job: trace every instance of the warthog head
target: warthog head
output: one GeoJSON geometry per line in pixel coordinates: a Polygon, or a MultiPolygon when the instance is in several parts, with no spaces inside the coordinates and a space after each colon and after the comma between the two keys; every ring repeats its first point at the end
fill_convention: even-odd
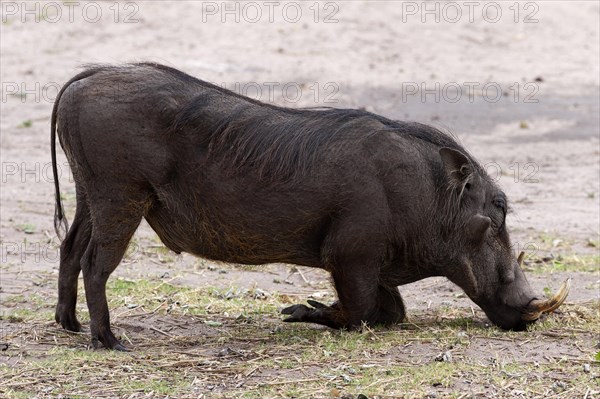
{"type": "Polygon", "coordinates": [[[570,281],[569,279],[552,299],[543,299],[534,293],[522,270],[523,252],[516,259],[505,223],[508,205],[505,195],[481,167],[477,165],[460,151],[448,148],[441,148],[440,153],[448,183],[446,192],[440,195],[446,199],[446,205],[442,207],[448,220],[442,236],[448,249],[450,265],[447,277],[462,288],[471,299],[482,308],[491,321],[503,329],[523,330],[529,322],[535,321],[544,313],[553,311],[563,303],[569,293],[570,281]]]}

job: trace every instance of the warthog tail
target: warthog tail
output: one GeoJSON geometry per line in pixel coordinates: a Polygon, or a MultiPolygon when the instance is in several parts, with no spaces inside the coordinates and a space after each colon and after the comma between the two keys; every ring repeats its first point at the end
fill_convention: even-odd
{"type": "Polygon", "coordinates": [[[55,190],[55,204],[54,225],[55,231],[60,240],[63,240],[69,228],[68,222],[64,216],[60,193],[58,173],[56,158],[56,127],[58,107],[61,98],[66,89],[73,83],[95,74],[99,70],[95,69],[88,69],[75,76],[66,83],[61,89],[56,98],[51,115],[51,153],[52,167],[55,190]],[[61,225],[65,231],[61,233],[61,225]]]}

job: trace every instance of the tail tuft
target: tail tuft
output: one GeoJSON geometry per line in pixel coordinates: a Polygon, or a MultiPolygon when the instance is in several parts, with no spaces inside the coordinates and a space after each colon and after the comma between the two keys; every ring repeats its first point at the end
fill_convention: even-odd
{"type": "Polygon", "coordinates": [[[65,216],[62,212],[62,209],[59,209],[59,206],[55,205],[54,224],[55,233],[61,242],[64,240],[69,229],[69,225],[67,220],[65,216]]]}

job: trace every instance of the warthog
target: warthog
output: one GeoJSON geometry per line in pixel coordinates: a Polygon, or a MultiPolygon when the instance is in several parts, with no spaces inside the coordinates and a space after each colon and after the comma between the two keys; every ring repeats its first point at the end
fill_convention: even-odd
{"type": "Polygon", "coordinates": [[[51,134],[56,194],[55,228],[68,231],[61,247],[56,321],[70,331],[82,330],[75,313],[78,275],[83,272],[93,345],[126,350],[111,331],[105,288],[107,280],[121,260],[131,238],[144,217],[165,245],[176,253],[186,252],[212,260],[249,264],[281,262],[325,269],[330,272],[339,300],[329,306],[313,301],[283,309],[287,322],[310,322],[338,328],[397,323],[405,319],[405,308],[397,286],[432,276],[444,276],[461,288],[500,328],[518,330],[559,306],[568,294],[568,284],[552,299],[539,299],[530,287],[512,251],[505,220],[508,207],[506,196],[473,158],[452,137],[432,127],[417,123],[393,121],[368,112],[350,109],[288,109],[256,101],[195,78],[170,67],[149,63],[115,66],[95,65],[74,77],[59,91],[52,114],[51,134]],[[70,229],[63,214],[56,170],[55,137],[57,132],[75,179],[77,209],[70,229]]]}

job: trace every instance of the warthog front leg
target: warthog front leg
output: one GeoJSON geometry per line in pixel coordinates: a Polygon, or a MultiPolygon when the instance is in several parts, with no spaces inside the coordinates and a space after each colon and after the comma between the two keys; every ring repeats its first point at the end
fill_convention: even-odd
{"type": "MultiPolygon", "coordinates": [[[[329,306],[313,300],[306,300],[311,307],[301,304],[293,305],[283,309],[281,314],[291,315],[283,321],[288,322],[310,322],[336,328],[353,327],[340,324],[340,314],[341,310],[339,300],[329,306]]],[[[388,325],[398,323],[403,321],[405,317],[405,308],[397,287],[391,288],[379,286],[376,309],[368,317],[360,321],[372,326],[376,324],[388,325]]]]}
{"type": "Polygon", "coordinates": [[[312,308],[302,304],[293,305],[283,309],[281,314],[291,315],[283,320],[286,322],[310,322],[328,326],[332,328],[341,328],[339,317],[338,318],[340,310],[338,301],[335,302],[330,306],[321,303],[313,300],[307,300],[308,304],[312,306],[312,308]]]}

